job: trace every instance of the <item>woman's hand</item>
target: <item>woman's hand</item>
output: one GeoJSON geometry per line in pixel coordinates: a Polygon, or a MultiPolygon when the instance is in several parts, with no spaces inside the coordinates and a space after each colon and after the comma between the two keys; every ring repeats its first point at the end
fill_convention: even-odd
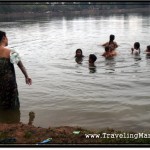
{"type": "Polygon", "coordinates": [[[31,85],[32,83],[32,79],[28,77],[26,79],[25,77],[26,83],[26,84],[31,85]]]}

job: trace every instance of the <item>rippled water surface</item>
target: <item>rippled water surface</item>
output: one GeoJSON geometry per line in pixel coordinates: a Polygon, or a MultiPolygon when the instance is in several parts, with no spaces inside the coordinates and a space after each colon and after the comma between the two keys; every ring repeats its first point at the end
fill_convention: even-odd
{"type": "Polygon", "coordinates": [[[20,121],[26,123],[29,121],[29,112],[33,111],[36,114],[33,122],[34,125],[43,127],[67,125],[72,126],[78,126],[92,128],[104,128],[109,127],[119,129],[138,130],[149,129],[150,125],[150,59],[146,58],[144,53],[146,46],[150,44],[150,16],[131,14],[131,15],[84,17],[45,17],[30,19],[7,21],[0,21],[0,30],[6,31],[9,39],[9,47],[19,52],[23,62],[33,80],[33,85],[29,87],[29,86],[25,84],[24,78],[20,70],[15,65],[20,101],[21,105],[20,112],[20,121]],[[101,55],[104,50],[100,45],[109,40],[109,35],[113,33],[116,37],[116,41],[119,45],[117,50],[118,55],[115,59],[105,60],[101,55]],[[141,45],[141,52],[140,59],[137,59],[131,56],[131,48],[136,41],[139,41],[141,45]],[[96,72],[92,73],[88,65],[88,55],[93,53],[97,56],[96,67],[96,72]],[[85,57],[82,64],[76,64],[74,57],[76,48],[81,48],[85,57]]]}

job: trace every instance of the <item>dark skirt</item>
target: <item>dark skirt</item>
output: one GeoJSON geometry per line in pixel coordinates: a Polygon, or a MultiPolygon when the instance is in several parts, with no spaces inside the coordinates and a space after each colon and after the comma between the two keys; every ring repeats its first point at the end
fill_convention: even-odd
{"type": "Polygon", "coordinates": [[[8,109],[12,109],[19,108],[20,106],[18,95],[18,91],[17,87],[15,71],[14,66],[11,62],[10,64],[10,59],[8,58],[0,58],[0,108],[8,109]]]}

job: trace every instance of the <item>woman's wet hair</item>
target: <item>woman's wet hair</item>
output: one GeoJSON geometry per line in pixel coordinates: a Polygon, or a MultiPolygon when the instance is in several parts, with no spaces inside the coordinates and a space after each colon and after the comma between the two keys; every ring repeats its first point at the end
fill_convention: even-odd
{"type": "Polygon", "coordinates": [[[0,42],[1,42],[3,37],[6,36],[6,33],[2,31],[0,31],[0,42]]]}
{"type": "Polygon", "coordinates": [[[80,51],[81,52],[81,56],[84,56],[82,54],[82,50],[80,49],[78,49],[77,48],[75,57],[77,57],[77,52],[80,51]]]}
{"type": "Polygon", "coordinates": [[[76,54],[79,50],[82,54],[82,50],[81,49],[77,49],[76,52],[76,54]]]}
{"type": "Polygon", "coordinates": [[[97,58],[94,54],[90,54],[89,56],[89,60],[90,58],[94,63],[97,59],[97,58]]]}
{"type": "Polygon", "coordinates": [[[134,48],[135,48],[139,49],[140,47],[140,43],[139,42],[135,42],[134,44],[134,48]]]}

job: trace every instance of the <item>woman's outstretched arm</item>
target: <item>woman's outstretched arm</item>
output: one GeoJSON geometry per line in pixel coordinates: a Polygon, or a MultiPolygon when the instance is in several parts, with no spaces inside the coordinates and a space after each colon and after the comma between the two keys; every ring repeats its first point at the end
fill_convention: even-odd
{"type": "Polygon", "coordinates": [[[20,69],[24,75],[25,77],[26,84],[31,85],[32,83],[32,79],[30,78],[29,77],[25,68],[22,62],[20,61],[19,60],[18,64],[17,64],[20,69]]]}

